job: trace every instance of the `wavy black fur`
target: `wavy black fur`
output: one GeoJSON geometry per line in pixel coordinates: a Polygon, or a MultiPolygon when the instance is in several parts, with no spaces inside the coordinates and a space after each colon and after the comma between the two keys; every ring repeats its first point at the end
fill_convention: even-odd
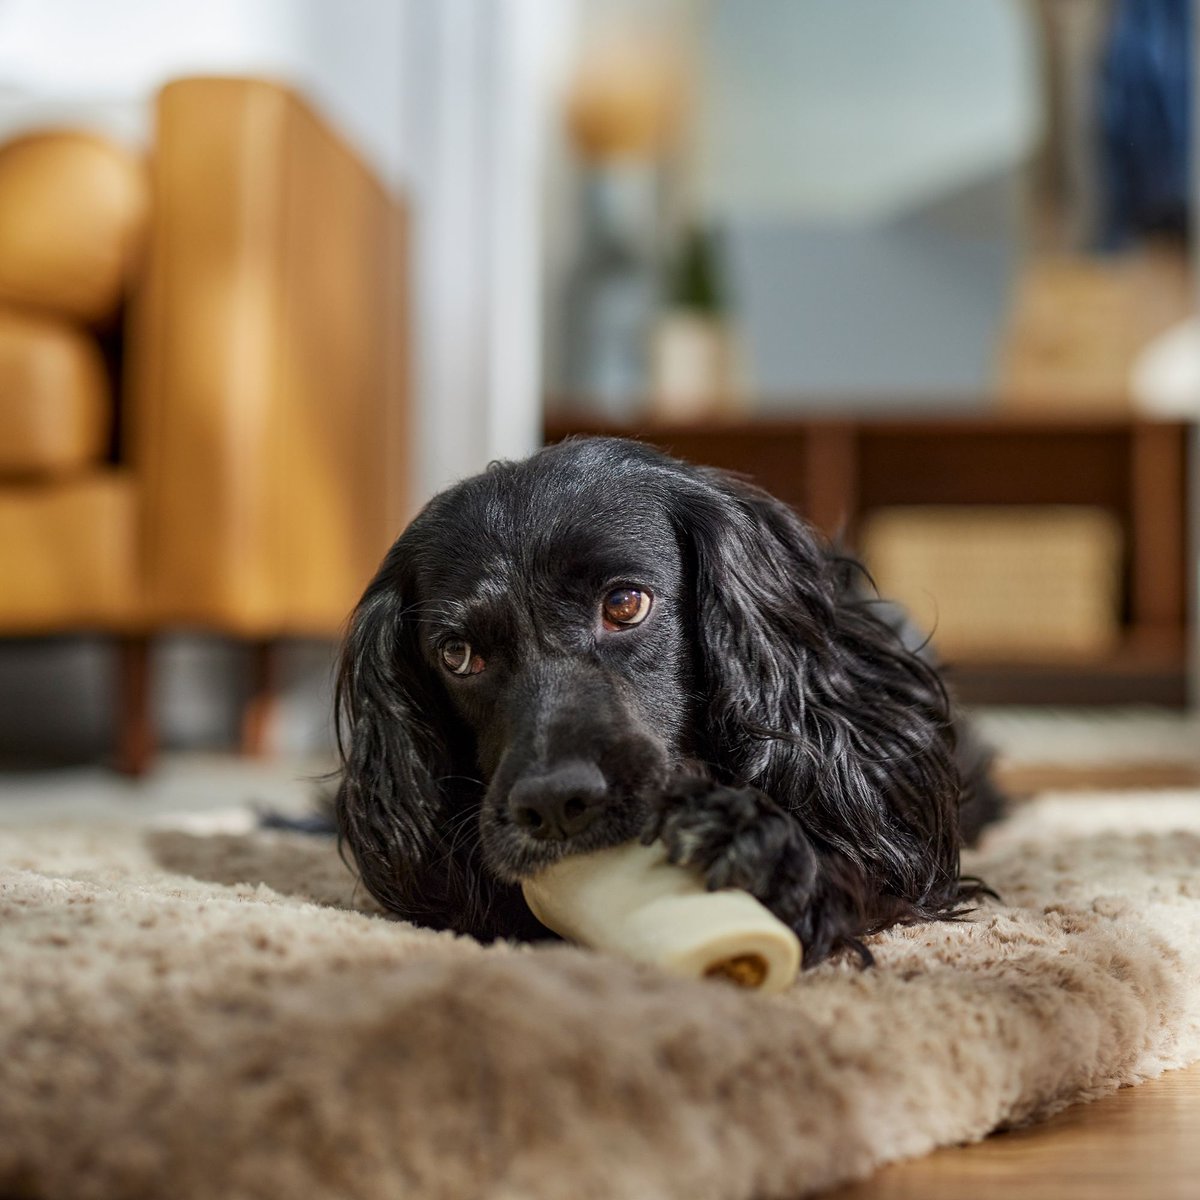
{"type": "Polygon", "coordinates": [[[488,938],[547,936],[522,901],[519,881],[555,857],[643,836],[662,838],[675,859],[699,866],[712,886],[745,887],[798,931],[808,965],[849,949],[869,960],[861,939],[897,923],[954,918],[985,889],[959,874],[959,844],[999,808],[984,754],[954,715],[938,674],[891,609],[873,598],[856,563],[836,552],[780,501],[733,476],[678,461],[636,442],[593,438],[569,440],[519,463],[502,463],[436,497],[392,547],[353,616],[337,686],[343,775],[336,803],[339,834],[373,896],[407,918],[488,938]],[[582,762],[600,769],[605,789],[598,819],[570,841],[537,840],[513,820],[512,788],[582,762]],[[634,629],[607,632],[598,620],[601,597],[615,584],[640,585],[655,596],[649,618],[634,629]],[[486,661],[485,671],[464,680],[445,671],[437,652],[446,638],[464,638],[486,661]]]}

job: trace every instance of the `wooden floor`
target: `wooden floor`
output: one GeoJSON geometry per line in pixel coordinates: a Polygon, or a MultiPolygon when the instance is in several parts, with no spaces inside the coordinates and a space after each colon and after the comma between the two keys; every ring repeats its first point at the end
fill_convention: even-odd
{"type": "Polygon", "coordinates": [[[828,1200],[1198,1200],[1200,1196],[1200,1066],[1193,1066],[1085,1105],[1077,1105],[1035,1127],[992,1136],[978,1145],[940,1150],[924,1158],[885,1168],[868,1181],[826,1194],[828,1200]]]}
{"type": "MultiPolygon", "coordinates": [[[[1077,1105],[1034,1127],[992,1136],[980,1144],[941,1150],[919,1159],[885,1168],[866,1182],[826,1193],[827,1200],[1200,1200],[1200,1064],[1089,1103],[1077,1105]]],[[[1030,794],[1044,789],[1141,788],[1195,786],[1200,783],[1200,767],[1164,765],[1121,768],[1021,768],[999,773],[1012,794],[1030,794]]]]}

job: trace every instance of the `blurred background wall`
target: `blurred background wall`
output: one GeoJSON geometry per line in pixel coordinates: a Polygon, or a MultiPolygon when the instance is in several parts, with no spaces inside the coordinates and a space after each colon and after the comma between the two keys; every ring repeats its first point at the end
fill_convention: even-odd
{"type": "Polygon", "coordinates": [[[360,0],[348,21],[338,7],[318,0],[217,0],[201,5],[154,4],[148,0],[118,0],[98,6],[83,0],[5,0],[0,5],[0,116],[4,133],[53,121],[94,127],[145,144],[149,135],[149,99],[160,85],[173,77],[202,73],[276,76],[299,84],[391,181],[398,183],[408,175],[402,125],[404,5],[390,0],[360,0]]]}
{"type": "Polygon", "coordinates": [[[715,3],[703,47],[704,94],[697,184],[704,221],[727,229],[731,272],[754,344],[757,394],[784,405],[799,392],[933,408],[986,395],[990,383],[992,334],[1002,317],[1020,245],[1020,173],[1042,125],[1032,30],[1011,0],[959,4],[951,0],[923,0],[902,6],[881,6],[868,0],[813,6],[754,0],[748,5],[715,3]]]}
{"type": "MultiPolygon", "coordinates": [[[[933,408],[984,399],[991,382],[993,333],[1002,318],[1020,245],[1020,175],[1045,121],[1037,81],[1037,50],[1028,14],[1010,0],[987,0],[969,5],[933,0],[898,6],[855,0],[835,5],[753,0],[684,4],[661,0],[635,7],[614,3],[583,5],[581,51],[639,25],[662,42],[663,69],[678,72],[676,102],[685,112],[662,161],[660,226],[648,241],[677,238],[679,220],[721,233],[724,265],[753,359],[755,395],[761,406],[788,408],[799,394],[933,408]]],[[[547,342],[561,352],[549,366],[552,391],[582,390],[560,349],[571,339],[561,308],[551,310],[547,342]]],[[[560,142],[559,150],[570,163],[574,151],[560,142]]]]}

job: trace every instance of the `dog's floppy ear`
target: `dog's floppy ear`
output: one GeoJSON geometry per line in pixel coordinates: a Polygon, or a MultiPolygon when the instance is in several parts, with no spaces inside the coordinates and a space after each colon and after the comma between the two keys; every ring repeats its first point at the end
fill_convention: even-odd
{"type": "Polygon", "coordinates": [[[679,527],[692,556],[700,680],[708,706],[707,741],[696,748],[723,781],[757,787],[798,818],[817,847],[843,860],[867,897],[890,894],[915,899],[917,917],[926,905],[936,911],[956,897],[958,776],[947,698],[935,671],[909,650],[877,612],[858,564],[836,553],[788,507],[761,490],[721,471],[697,468],[679,527]]]}
{"type": "Polygon", "coordinates": [[[429,668],[419,656],[414,631],[413,601],[403,585],[401,540],[392,549],[353,613],[342,653],[336,688],[337,738],[343,773],[335,802],[340,845],[350,849],[366,887],[383,905],[426,924],[441,925],[454,918],[454,868],[442,846],[454,814],[440,780],[455,774],[452,749],[446,739],[455,722],[429,678],[429,668]]]}

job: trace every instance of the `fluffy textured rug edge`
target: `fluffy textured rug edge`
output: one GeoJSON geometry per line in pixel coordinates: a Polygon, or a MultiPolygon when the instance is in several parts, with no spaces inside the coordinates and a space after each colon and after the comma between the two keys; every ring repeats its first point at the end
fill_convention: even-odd
{"type": "Polygon", "coordinates": [[[64,826],[0,833],[0,1195],[23,1197],[411,1197],[754,1199],[803,1195],[945,1144],[973,1140],[1200,1058],[1200,794],[1048,797],[1019,811],[968,864],[1004,895],[964,923],[900,930],[876,940],[876,971],[829,966],[807,974],[789,995],[769,1000],[713,984],[690,984],[578,950],[491,948],[381,919],[365,905],[330,847],[299,836],[64,826]]]}

